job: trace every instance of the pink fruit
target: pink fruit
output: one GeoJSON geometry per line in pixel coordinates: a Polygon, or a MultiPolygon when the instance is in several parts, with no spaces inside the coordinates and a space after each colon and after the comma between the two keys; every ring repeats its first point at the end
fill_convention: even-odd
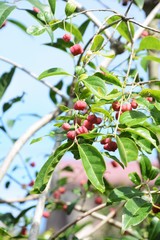
{"type": "Polygon", "coordinates": [[[114,168],[118,167],[118,163],[115,161],[111,161],[111,164],[114,168]]]}
{"type": "Polygon", "coordinates": [[[78,117],[74,119],[74,126],[76,124],[81,125],[81,118],[78,118],[78,117]]]}
{"type": "Polygon", "coordinates": [[[67,203],[66,205],[65,203],[62,207],[64,211],[66,211],[68,207],[67,203]]]}
{"type": "Polygon", "coordinates": [[[95,198],[95,203],[98,204],[98,205],[103,203],[103,201],[102,197],[98,196],[95,198]]]}
{"type": "Polygon", "coordinates": [[[98,125],[102,122],[102,118],[98,117],[97,116],[96,124],[98,124],[98,125]]]}
{"type": "Polygon", "coordinates": [[[60,199],[61,193],[57,190],[53,193],[53,197],[56,199],[60,199]]]}
{"type": "Polygon", "coordinates": [[[30,185],[30,187],[34,185],[34,180],[32,180],[28,185],[29,187],[30,185]]]}
{"type": "Polygon", "coordinates": [[[35,165],[35,162],[31,162],[30,165],[31,167],[35,167],[36,163],[35,165]]]}
{"type": "Polygon", "coordinates": [[[133,99],[131,103],[131,107],[134,109],[136,109],[138,106],[138,102],[137,104],[136,100],[133,99]]]}
{"type": "Polygon", "coordinates": [[[132,109],[132,107],[130,103],[125,103],[127,104],[122,105],[122,112],[129,111],[133,110],[132,109]]]}
{"type": "Polygon", "coordinates": [[[64,194],[66,192],[66,188],[62,186],[63,187],[59,187],[58,191],[62,194],[64,194]]]}
{"type": "Polygon", "coordinates": [[[79,100],[74,104],[74,109],[77,110],[83,110],[87,108],[87,103],[85,101],[79,100]]]}
{"type": "Polygon", "coordinates": [[[76,134],[79,135],[79,134],[88,133],[88,129],[84,126],[79,127],[76,131],[76,134]]]}
{"type": "Polygon", "coordinates": [[[33,11],[37,13],[41,12],[40,11],[37,7],[33,7],[33,11]]]}
{"type": "Polygon", "coordinates": [[[84,126],[89,130],[93,130],[94,129],[94,125],[92,124],[93,123],[87,120],[86,119],[83,123],[83,127],[84,126]]]}
{"type": "Polygon", "coordinates": [[[107,139],[102,139],[101,142],[101,144],[105,145],[106,144],[110,143],[111,142],[111,138],[105,138],[107,139]]]}
{"type": "Polygon", "coordinates": [[[97,116],[92,114],[91,116],[90,114],[87,118],[88,121],[94,123],[98,122],[97,121],[97,116]]]}
{"type": "Polygon", "coordinates": [[[67,134],[67,138],[73,140],[75,139],[76,135],[76,131],[72,130],[74,131],[68,131],[67,134]]]}
{"type": "Polygon", "coordinates": [[[65,42],[70,42],[71,39],[71,35],[67,33],[62,36],[64,37],[62,37],[65,42]]]}
{"type": "Polygon", "coordinates": [[[69,130],[71,126],[70,125],[69,123],[63,123],[62,128],[63,129],[67,131],[69,130]]]}
{"type": "Polygon", "coordinates": [[[142,38],[147,37],[149,34],[147,30],[144,30],[141,35],[142,38]]]}
{"type": "Polygon", "coordinates": [[[112,107],[114,111],[119,111],[120,107],[120,103],[117,101],[116,101],[112,103],[112,107]]]}
{"type": "Polygon", "coordinates": [[[70,46],[70,50],[73,56],[75,56],[83,53],[83,48],[78,44],[73,45],[71,48],[70,46]]]}
{"type": "Polygon", "coordinates": [[[49,218],[50,217],[50,213],[46,211],[44,211],[42,216],[45,218],[49,218]]]}
{"type": "Polygon", "coordinates": [[[153,102],[153,97],[148,97],[146,98],[149,102],[153,102]]]}
{"type": "MultiPolygon", "coordinates": [[[[119,112],[116,112],[115,117],[117,121],[119,113],[119,112]]],[[[122,113],[123,112],[120,112],[120,116],[122,113]]]]}
{"type": "Polygon", "coordinates": [[[117,149],[117,145],[116,142],[111,141],[111,142],[108,143],[104,145],[104,149],[110,151],[115,151],[117,149]]]}

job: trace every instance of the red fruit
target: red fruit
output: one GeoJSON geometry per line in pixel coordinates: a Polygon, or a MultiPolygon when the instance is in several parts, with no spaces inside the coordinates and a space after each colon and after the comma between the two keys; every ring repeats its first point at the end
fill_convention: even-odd
{"type": "Polygon", "coordinates": [[[87,118],[88,121],[92,123],[96,123],[97,121],[97,116],[95,115],[89,115],[87,118]]]}
{"type": "Polygon", "coordinates": [[[74,131],[68,131],[67,134],[67,138],[73,140],[75,139],[76,135],[76,131],[72,130],[74,131]]]}
{"type": "Polygon", "coordinates": [[[64,211],[66,211],[68,207],[67,203],[66,205],[65,203],[62,207],[64,211]]]}
{"type": "Polygon", "coordinates": [[[122,4],[123,6],[127,6],[129,0],[123,0],[122,4]]]}
{"type": "Polygon", "coordinates": [[[71,35],[67,33],[62,36],[64,37],[62,37],[65,42],[70,42],[71,39],[71,35]]]}
{"type": "Polygon", "coordinates": [[[119,111],[120,107],[120,103],[117,101],[116,101],[112,103],[112,106],[113,110],[118,111],[119,111]]]}
{"type": "Polygon", "coordinates": [[[56,199],[60,199],[61,193],[57,190],[53,193],[53,197],[56,199]]]}
{"type": "Polygon", "coordinates": [[[78,44],[73,45],[71,48],[70,46],[70,50],[73,56],[74,55],[75,56],[83,53],[83,48],[78,44]]]}
{"type": "Polygon", "coordinates": [[[148,97],[146,98],[149,102],[153,102],[153,97],[148,97]]]}
{"type": "Polygon", "coordinates": [[[40,11],[37,7],[33,7],[33,11],[37,13],[41,12],[40,11]]]}
{"type": "Polygon", "coordinates": [[[133,99],[131,103],[131,107],[134,109],[136,109],[138,107],[138,103],[133,99]]]}
{"type": "Polygon", "coordinates": [[[83,110],[87,108],[87,103],[85,101],[79,100],[74,104],[74,109],[77,110],[83,110]]]}
{"type": "Polygon", "coordinates": [[[111,165],[115,168],[119,166],[117,162],[115,161],[111,161],[111,165]]]}
{"type": "Polygon", "coordinates": [[[95,203],[98,204],[102,204],[103,202],[103,201],[102,197],[98,196],[95,198],[95,203]]]}
{"type": "Polygon", "coordinates": [[[86,185],[86,180],[82,179],[80,182],[80,184],[82,187],[85,183],[86,185]]]}
{"type": "Polygon", "coordinates": [[[46,211],[44,211],[42,216],[45,218],[49,218],[50,217],[50,213],[46,211]]]}
{"type": "Polygon", "coordinates": [[[74,126],[76,124],[81,125],[81,118],[78,118],[78,117],[74,119],[74,126]]]}
{"type": "Polygon", "coordinates": [[[102,118],[98,117],[97,116],[96,124],[100,124],[102,122],[102,118]]]}
{"type": "Polygon", "coordinates": [[[8,21],[4,21],[0,28],[0,29],[6,26],[7,22],[8,21]]]}
{"type": "Polygon", "coordinates": [[[76,131],[77,136],[78,135],[81,134],[88,133],[88,129],[84,126],[79,127],[76,131]]]}
{"type": "Polygon", "coordinates": [[[27,230],[26,226],[23,226],[20,233],[22,235],[27,235],[27,230]]]}
{"type": "Polygon", "coordinates": [[[33,186],[34,184],[34,180],[33,180],[27,185],[29,186],[33,186]]]}
{"type": "Polygon", "coordinates": [[[70,128],[71,127],[69,123],[63,123],[62,128],[62,129],[68,131],[70,128]]]}
{"type": "MultiPolygon", "coordinates": [[[[119,113],[119,112],[116,112],[115,117],[117,121],[119,113]]],[[[123,112],[120,112],[120,116],[122,113],[123,112]]]]}
{"type": "Polygon", "coordinates": [[[148,36],[149,34],[147,30],[144,30],[141,35],[142,38],[148,36]]]}
{"type": "Polygon", "coordinates": [[[159,213],[160,211],[159,207],[160,207],[160,204],[156,204],[156,206],[152,206],[152,211],[153,211],[153,213],[157,214],[156,213],[159,213]],[[157,206],[157,207],[156,207],[157,206]]]}
{"type": "Polygon", "coordinates": [[[84,126],[89,130],[93,130],[94,129],[94,125],[92,124],[93,123],[87,120],[86,119],[83,123],[83,127],[84,126]]]}
{"type": "Polygon", "coordinates": [[[31,167],[35,167],[36,163],[35,165],[35,162],[31,162],[30,165],[31,167]]]}
{"type": "Polygon", "coordinates": [[[63,187],[59,187],[58,191],[62,194],[64,194],[66,192],[66,188],[62,186],[63,187]]]}
{"type": "Polygon", "coordinates": [[[102,145],[107,144],[111,142],[111,138],[105,138],[107,139],[102,139],[101,142],[101,144],[104,144],[102,145]]]}
{"type": "Polygon", "coordinates": [[[130,103],[125,103],[127,104],[122,105],[122,112],[129,111],[133,110],[132,109],[132,107],[130,103]]]}
{"type": "Polygon", "coordinates": [[[116,142],[111,141],[111,142],[108,143],[104,145],[104,149],[110,151],[115,151],[117,149],[117,145],[116,142]]]}

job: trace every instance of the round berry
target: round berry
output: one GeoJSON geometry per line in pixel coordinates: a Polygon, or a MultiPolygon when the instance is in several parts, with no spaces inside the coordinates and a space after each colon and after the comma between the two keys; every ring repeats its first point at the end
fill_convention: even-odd
{"type": "Polygon", "coordinates": [[[130,103],[125,103],[127,104],[122,105],[122,112],[129,111],[133,110],[132,109],[132,107],[130,103]]]}
{"type": "Polygon", "coordinates": [[[116,142],[111,141],[111,142],[108,143],[104,145],[104,149],[110,151],[115,151],[117,149],[117,145],[116,142]]]}
{"type": "Polygon", "coordinates": [[[22,235],[27,235],[27,230],[26,226],[23,226],[20,233],[22,235]]]}
{"type": "Polygon", "coordinates": [[[62,186],[63,187],[59,187],[58,191],[62,194],[64,194],[66,192],[66,188],[62,186]]]}
{"type": "Polygon", "coordinates": [[[69,123],[63,123],[62,128],[62,129],[68,131],[70,128],[71,127],[69,123]]]}
{"type": "Polygon", "coordinates": [[[76,117],[74,120],[74,126],[76,124],[81,125],[81,118],[76,117]]]}
{"type": "Polygon", "coordinates": [[[112,107],[114,111],[119,111],[120,107],[120,103],[117,101],[116,101],[112,103],[112,107]]]}
{"type": "Polygon", "coordinates": [[[78,44],[73,45],[71,48],[70,46],[70,50],[73,56],[75,56],[83,53],[83,48],[78,44]]]}
{"type": "Polygon", "coordinates": [[[77,136],[78,135],[81,134],[88,133],[88,129],[84,126],[79,127],[76,131],[77,136]]]}
{"type": "Polygon", "coordinates": [[[102,118],[98,117],[97,116],[96,124],[98,124],[98,125],[102,122],[102,118]]]}
{"type": "Polygon", "coordinates": [[[101,144],[105,145],[106,144],[110,143],[111,142],[111,138],[105,138],[107,139],[102,139],[101,142],[101,144]]]}
{"type": "Polygon", "coordinates": [[[160,207],[160,204],[156,204],[156,206],[152,206],[152,211],[153,211],[153,213],[157,214],[156,213],[159,213],[160,212],[160,208],[159,207],[160,207]],[[157,206],[157,207],[156,207],[157,206]]]}
{"type": "Polygon", "coordinates": [[[142,38],[147,37],[149,34],[147,30],[144,30],[141,35],[142,38]]]}
{"type": "Polygon", "coordinates": [[[98,196],[95,198],[95,203],[98,204],[98,205],[103,203],[103,201],[102,197],[98,196]]]}
{"type": "Polygon", "coordinates": [[[67,134],[67,138],[73,140],[75,139],[76,135],[76,131],[72,130],[74,131],[68,131],[67,134]]]}
{"type": "Polygon", "coordinates": [[[77,110],[83,110],[87,108],[87,103],[85,101],[79,100],[74,104],[74,109],[77,110]]]}
{"type": "Polygon", "coordinates": [[[134,109],[136,109],[138,106],[138,102],[137,104],[136,100],[133,99],[131,103],[131,107],[134,109]]]}
{"type": "Polygon", "coordinates": [[[90,114],[87,118],[88,121],[92,123],[96,123],[97,121],[97,116],[93,114],[91,116],[90,114]]]}
{"type": "Polygon", "coordinates": [[[120,114],[121,116],[122,112],[118,113],[120,112],[116,112],[115,117],[117,121],[119,114],[120,114]]]}
{"type": "Polygon", "coordinates": [[[67,33],[62,36],[64,37],[62,37],[65,42],[70,42],[71,39],[71,35],[67,33]]]}
{"type": "Polygon", "coordinates": [[[33,7],[33,10],[35,13],[39,13],[40,11],[37,7],[33,7]]]}
{"type": "Polygon", "coordinates": [[[94,129],[94,125],[92,124],[93,123],[87,120],[86,119],[83,123],[83,127],[84,126],[89,130],[93,130],[94,129]]]}
{"type": "Polygon", "coordinates": [[[66,205],[65,203],[62,207],[64,211],[66,211],[68,207],[67,203],[66,205]]]}
{"type": "Polygon", "coordinates": [[[153,102],[153,97],[148,97],[146,98],[149,102],[153,102]]]}
{"type": "Polygon", "coordinates": [[[42,216],[45,218],[49,218],[50,217],[50,213],[46,211],[44,211],[42,216]]]}
{"type": "Polygon", "coordinates": [[[114,168],[118,167],[118,163],[115,161],[111,161],[111,164],[114,168]]]}
{"type": "Polygon", "coordinates": [[[36,163],[35,165],[35,162],[31,162],[30,165],[31,167],[35,167],[36,163]]]}
{"type": "Polygon", "coordinates": [[[53,197],[56,199],[60,199],[61,193],[57,190],[53,193],[53,197]]]}
{"type": "Polygon", "coordinates": [[[30,187],[34,185],[34,180],[32,180],[28,185],[29,187],[30,185],[30,187]]]}

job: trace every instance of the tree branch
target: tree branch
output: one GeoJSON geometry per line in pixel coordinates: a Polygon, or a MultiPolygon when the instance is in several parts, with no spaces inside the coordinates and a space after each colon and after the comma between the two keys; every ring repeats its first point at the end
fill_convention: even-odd
{"type": "Polygon", "coordinates": [[[24,202],[34,200],[39,199],[37,198],[41,195],[37,194],[32,194],[34,195],[30,195],[26,197],[15,199],[6,200],[4,199],[0,199],[0,203],[7,203],[5,204],[9,203],[22,202],[24,202]]]}
{"type": "Polygon", "coordinates": [[[59,114],[60,110],[57,108],[55,111],[50,113],[43,117],[28,128],[26,132],[16,141],[6,157],[3,163],[0,168],[0,181],[1,181],[7,172],[8,169],[12,161],[16,155],[27,141],[31,136],[41,128],[51,121],[54,118],[59,114]]]}
{"type": "Polygon", "coordinates": [[[2,56],[0,56],[0,60],[1,60],[14,66],[21,70],[29,75],[33,78],[40,82],[41,83],[48,87],[53,91],[60,96],[61,96],[64,101],[68,101],[68,98],[64,95],[62,91],[55,87],[50,84],[49,82],[42,80],[39,81],[38,78],[38,76],[21,65],[4,57],[2,56]]]}

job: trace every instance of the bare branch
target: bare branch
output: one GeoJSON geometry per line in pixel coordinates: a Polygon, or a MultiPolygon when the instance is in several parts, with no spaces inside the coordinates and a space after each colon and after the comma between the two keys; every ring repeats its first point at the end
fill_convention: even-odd
{"type": "Polygon", "coordinates": [[[64,95],[62,91],[57,88],[53,86],[48,82],[43,80],[39,81],[38,78],[38,76],[21,65],[4,57],[2,56],[0,56],[0,60],[1,60],[14,66],[21,70],[29,75],[33,78],[37,80],[41,83],[48,87],[53,91],[60,96],[61,96],[64,101],[68,101],[68,98],[64,95]]]}
{"type": "Polygon", "coordinates": [[[50,113],[46,115],[36,122],[31,126],[27,130],[14,144],[10,151],[9,152],[0,168],[0,173],[1,171],[0,177],[0,181],[1,181],[7,172],[8,169],[12,161],[16,155],[27,141],[33,134],[48,123],[59,114],[60,110],[57,108],[55,111],[50,113]]]}
{"type": "Polygon", "coordinates": [[[34,195],[30,195],[26,197],[16,199],[12,199],[8,200],[0,199],[0,203],[11,203],[20,202],[24,202],[39,199],[37,198],[41,195],[37,194],[32,194],[34,195]]]}

